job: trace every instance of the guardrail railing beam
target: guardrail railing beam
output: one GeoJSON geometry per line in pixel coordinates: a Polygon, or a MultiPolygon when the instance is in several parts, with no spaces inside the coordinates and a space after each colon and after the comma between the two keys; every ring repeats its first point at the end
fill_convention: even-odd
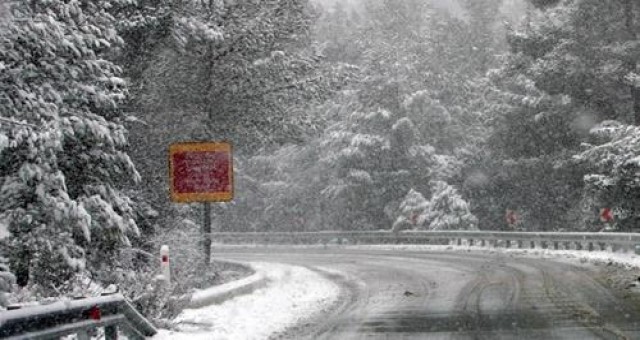
{"type": "Polygon", "coordinates": [[[143,339],[156,333],[154,326],[134,309],[132,305],[120,294],[106,296],[67,301],[61,301],[41,306],[30,306],[13,310],[8,310],[0,314],[0,338],[13,339],[51,339],[74,334],[80,339],[89,339],[91,333],[97,328],[104,328],[106,340],[117,339],[118,329],[122,330],[131,339],[143,339]]]}
{"type": "Polygon", "coordinates": [[[286,232],[212,233],[213,240],[222,243],[257,244],[322,244],[327,245],[332,243],[341,244],[344,239],[350,244],[410,244],[459,245],[502,247],[511,248],[548,249],[618,251],[633,251],[640,252],[640,234],[626,233],[593,233],[571,232],[511,232],[489,231],[406,231],[395,233],[388,231],[358,231],[350,232],[328,231],[314,232],[288,233],[286,232]]]}

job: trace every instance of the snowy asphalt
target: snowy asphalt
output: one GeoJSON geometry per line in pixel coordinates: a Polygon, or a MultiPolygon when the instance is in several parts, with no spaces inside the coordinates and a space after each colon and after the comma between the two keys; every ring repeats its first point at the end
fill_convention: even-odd
{"type": "Polygon", "coordinates": [[[343,249],[247,248],[214,248],[214,256],[234,260],[284,263],[304,266],[322,273],[342,286],[341,300],[336,306],[280,335],[281,338],[344,339],[625,339],[640,339],[640,308],[638,297],[629,292],[612,290],[607,287],[606,278],[596,266],[572,264],[545,259],[520,258],[501,253],[490,254],[431,251],[415,252],[343,249]]]}

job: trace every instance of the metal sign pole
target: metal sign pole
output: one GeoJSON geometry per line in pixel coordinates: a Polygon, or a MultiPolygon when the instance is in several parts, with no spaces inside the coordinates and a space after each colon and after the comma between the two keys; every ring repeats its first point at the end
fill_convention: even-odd
{"type": "Polygon", "coordinates": [[[210,265],[211,251],[211,202],[204,202],[204,217],[203,232],[204,240],[203,244],[204,248],[204,262],[207,267],[210,265]]]}

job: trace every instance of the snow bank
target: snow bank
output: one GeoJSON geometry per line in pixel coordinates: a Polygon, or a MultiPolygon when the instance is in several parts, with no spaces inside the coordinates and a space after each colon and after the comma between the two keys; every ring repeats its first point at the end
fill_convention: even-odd
{"type": "Polygon", "coordinates": [[[252,263],[257,272],[264,274],[268,282],[266,287],[255,290],[252,294],[239,296],[218,305],[214,305],[198,309],[185,309],[175,320],[178,331],[160,330],[154,339],[158,340],[173,339],[186,339],[190,340],[203,339],[264,339],[291,326],[334,303],[339,293],[339,287],[319,274],[305,268],[278,264],[252,263]]]}
{"type": "Polygon", "coordinates": [[[266,285],[267,279],[264,274],[260,272],[256,272],[256,273],[246,278],[238,280],[222,285],[213,287],[195,292],[193,295],[189,304],[189,308],[199,308],[214,304],[219,304],[233,297],[243,294],[251,293],[253,290],[266,285]]]}
{"type": "Polygon", "coordinates": [[[640,268],[640,256],[633,253],[629,253],[600,251],[568,250],[559,250],[538,248],[534,249],[500,248],[472,246],[432,245],[359,245],[355,246],[351,245],[342,247],[346,249],[394,250],[409,251],[450,251],[467,252],[472,251],[476,252],[493,253],[499,252],[527,257],[542,258],[559,258],[580,260],[580,262],[605,263],[612,262],[621,264],[629,267],[640,268]]]}

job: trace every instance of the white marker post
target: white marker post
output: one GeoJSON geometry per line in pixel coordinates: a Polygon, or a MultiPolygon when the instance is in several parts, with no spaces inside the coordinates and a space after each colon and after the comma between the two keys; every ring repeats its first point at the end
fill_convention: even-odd
{"type": "Polygon", "coordinates": [[[161,271],[164,278],[167,284],[169,284],[171,280],[170,279],[170,272],[169,251],[169,247],[166,245],[162,245],[160,250],[161,260],[161,271]]]}

